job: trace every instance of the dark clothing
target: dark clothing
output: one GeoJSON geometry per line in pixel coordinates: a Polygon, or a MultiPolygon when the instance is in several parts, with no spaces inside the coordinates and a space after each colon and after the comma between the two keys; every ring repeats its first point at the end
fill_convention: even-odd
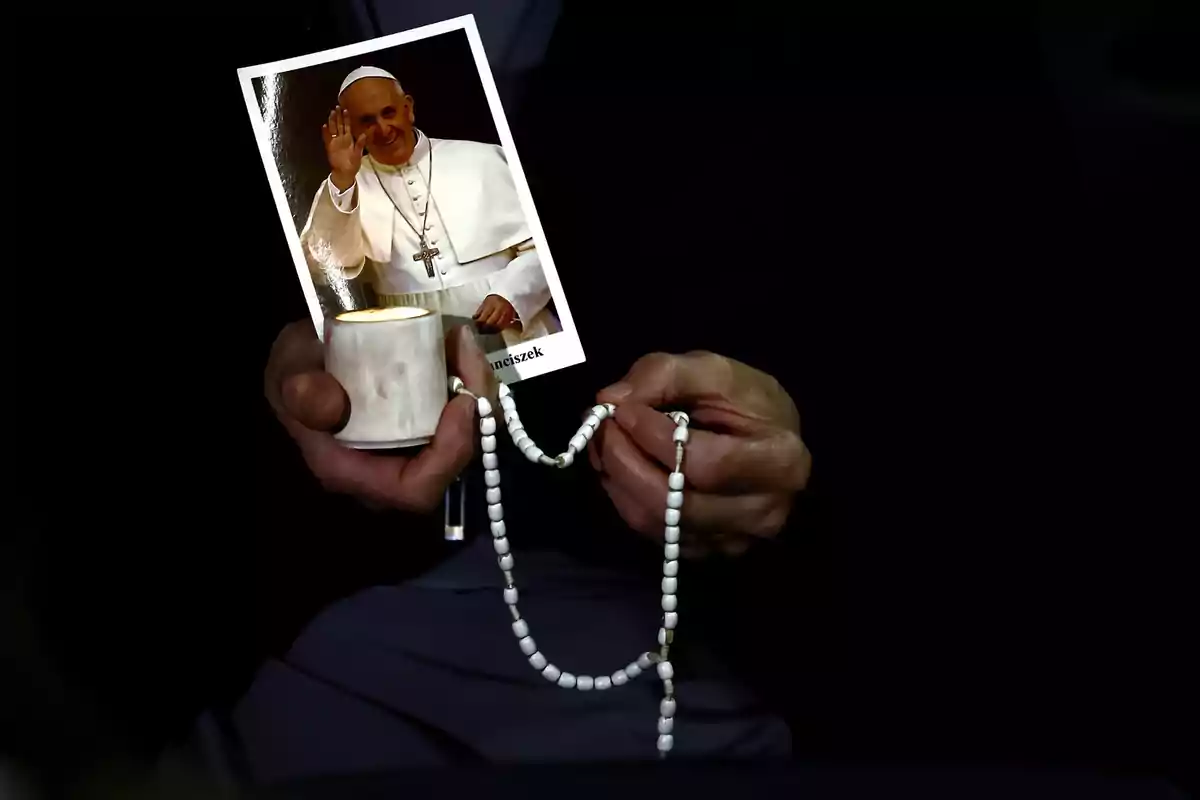
{"type": "MultiPolygon", "coordinates": [[[[650,670],[622,687],[586,692],[556,688],[531,667],[514,638],[489,537],[480,537],[458,556],[406,585],[373,587],[328,608],[305,630],[285,657],[267,662],[232,717],[254,779],[267,782],[319,775],[480,762],[631,761],[655,758],[661,684],[650,670]]],[[[655,584],[587,566],[552,552],[522,554],[514,533],[521,609],[539,647],[551,662],[574,674],[609,675],[654,647],[660,616],[655,584]]],[[[676,653],[679,705],[675,757],[785,757],[791,752],[787,728],[752,692],[738,686],[697,644],[676,653]]],[[[680,630],[681,644],[689,631],[684,622],[680,630]]]]}

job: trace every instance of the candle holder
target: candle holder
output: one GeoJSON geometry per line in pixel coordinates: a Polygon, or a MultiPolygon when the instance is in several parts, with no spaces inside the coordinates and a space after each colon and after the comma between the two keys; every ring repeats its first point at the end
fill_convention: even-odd
{"type": "Polygon", "coordinates": [[[346,425],[335,437],[345,445],[359,449],[386,449],[412,447],[428,443],[434,434],[441,414],[448,401],[444,338],[440,314],[429,309],[410,307],[390,307],[348,311],[327,318],[325,326],[326,369],[344,387],[350,402],[350,416],[346,425]]]}

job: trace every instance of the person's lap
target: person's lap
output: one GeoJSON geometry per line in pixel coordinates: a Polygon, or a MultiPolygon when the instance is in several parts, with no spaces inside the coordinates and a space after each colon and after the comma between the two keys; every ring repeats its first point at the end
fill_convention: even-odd
{"type": "MultiPolygon", "coordinates": [[[[516,644],[489,541],[484,539],[422,578],[404,585],[372,588],[329,607],[302,634],[284,658],[266,663],[234,711],[233,721],[255,780],[269,782],[315,775],[443,765],[473,761],[494,763],[639,760],[656,757],[656,717],[662,687],[650,670],[623,687],[586,692],[556,688],[532,668],[516,644]]],[[[593,570],[552,552],[519,557],[520,607],[543,654],[562,669],[577,674],[608,675],[654,647],[659,621],[656,592],[625,577],[593,570]]],[[[674,757],[774,757],[787,755],[791,742],[784,722],[764,711],[752,694],[719,677],[689,674],[683,661],[676,681],[679,704],[674,757]]]]}

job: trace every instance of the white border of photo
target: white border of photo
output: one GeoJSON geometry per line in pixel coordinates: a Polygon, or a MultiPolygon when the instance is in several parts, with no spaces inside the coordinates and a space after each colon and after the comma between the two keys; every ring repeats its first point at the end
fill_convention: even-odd
{"type": "Polygon", "coordinates": [[[557,333],[487,354],[497,378],[511,383],[583,362],[585,357],[540,220],[537,213],[473,16],[466,15],[422,27],[334,49],[239,69],[238,75],[259,150],[296,269],[318,336],[324,336],[324,319],[317,293],[307,266],[299,236],[292,219],[280,171],[270,145],[270,124],[263,117],[251,82],[255,78],[264,78],[267,87],[273,86],[269,78],[280,73],[373,52],[455,31],[464,31],[468,39],[477,69],[505,155],[512,173],[523,212],[529,224],[562,329],[557,333]]]}

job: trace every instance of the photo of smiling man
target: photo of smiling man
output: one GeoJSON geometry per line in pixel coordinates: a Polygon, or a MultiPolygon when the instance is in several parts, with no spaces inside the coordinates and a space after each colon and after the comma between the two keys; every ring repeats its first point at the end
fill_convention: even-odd
{"type": "Polygon", "coordinates": [[[379,68],[365,65],[350,72],[342,82],[336,103],[320,130],[330,173],[317,192],[300,241],[329,284],[358,279],[370,265],[373,290],[381,305],[408,305],[438,308],[450,325],[470,318],[482,335],[499,334],[510,345],[556,332],[559,326],[547,307],[550,295],[533,240],[524,219],[503,150],[497,145],[431,137],[415,126],[415,102],[395,76],[379,68]]]}
{"type": "Polygon", "coordinates": [[[498,354],[562,332],[567,312],[528,192],[497,96],[488,97],[490,78],[471,18],[459,19],[338,49],[241,70],[252,122],[262,121],[257,133],[269,174],[275,170],[279,182],[274,190],[287,226],[294,261],[319,332],[324,318],[353,309],[403,306],[439,311],[446,329],[469,324],[485,353],[498,354]]]}

